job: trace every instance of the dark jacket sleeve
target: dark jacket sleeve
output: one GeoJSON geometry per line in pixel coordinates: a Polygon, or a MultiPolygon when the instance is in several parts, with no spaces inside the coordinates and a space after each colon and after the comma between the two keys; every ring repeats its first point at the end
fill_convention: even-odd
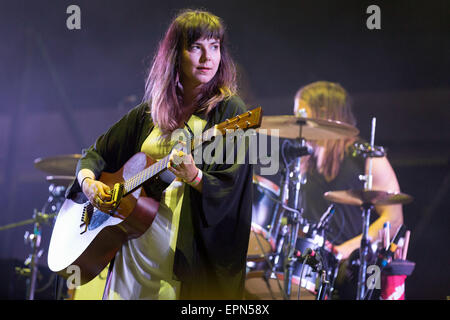
{"type": "MultiPolygon", "coordinates": [[[[180,226],[177,244],[175,274],[180,277],[183,282],[181,299],[238,299],[242,298],[245,274],[245,266],[251,222],[252,206],[252,179],[253,169],[247,160],[240,163],[204,163],[198,167],[203,171],[203,183],[202,194],[188,185],[183,202],[183,210],[180,217],[180,226]]],[[[212,116],[211,125],[217,124],[246,111],[244,103],[237,97],[233,97],[217,108],[212,116]]],[[[248,147],[244,145],[245,155],[248,147]]]]}
{"type": "MultiPolygon", "coordinates": [[[[225,217],[231,213],[238,211],[240,205],[248,199],[242,199],[248,195],[246,193],[248,184],[251,179],[250,172],[252,168],[249,164],[248,154],[249,140],[234,139],[226,141],[225,137],[223,137],[218,152],[222,163],[213,162],[203,164],[202,218],[205,227],[209,227],[216,226],[225,217]],[[233,161],[230,163],[230,155],[233,161]],[[233,150],[232,154],[228,150],[233,150]]],[[[225,120],[244,113],[247,111],[245,106],[241,99],[237,97],[233,97],[224,107],[225,111],[220,116],[216,123],[225,121],[225,120]]]]}
{"type": "MultiPolygon", "coordinates": [[[[114,172],[120,169],[125,162],[138,151],[138,147],[142,129],[146,118],[147,104],[140,104],[132,109],[98,138],[93,145],[88,148],[82,150],[82,156],[78,162],[76,169],[76,177],[81,169],[90,169],[95,175],[97,179],[103,171],[110,172],[114,172]]],[[[81,191],[80,187],[76,178],[68,189],[65,197],[70,198],[75,193],[81,191]]]]}

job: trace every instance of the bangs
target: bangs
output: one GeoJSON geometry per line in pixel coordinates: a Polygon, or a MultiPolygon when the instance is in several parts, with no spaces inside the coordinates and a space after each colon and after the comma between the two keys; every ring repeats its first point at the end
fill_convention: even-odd
{"type": "Polygon", "coordinates": [[[183,43],[187,47],[191,45],[196,41],[202,38],[209,39],[218,39],[222,44],[225,31],[223,25],[218,17],[213,15],[209,13],[197,11],[188,11],[178,17],[178,24],[181,30],[182,37],[183,43]]]}

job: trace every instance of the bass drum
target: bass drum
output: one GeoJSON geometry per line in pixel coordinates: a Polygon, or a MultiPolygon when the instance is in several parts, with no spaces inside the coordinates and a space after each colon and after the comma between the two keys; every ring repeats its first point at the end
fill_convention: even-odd
{"type": "Polygon", "coordinates": [[[274,226],[277,222],[276,219],[276,213],[278,210],[277,202],[280,192],[280,190],[278,186],[269,180],[257,175],[253,175],[253,194],[252,217],[251,231],[248,248],[247,259],[249,261],[254,261],[263,260],[265,255],[266,256],[274,251],[276,242],[273,234],[274,226]]]}
{"type": "MultiPolygon", "coordinates": [[[[285,300],[284,291],[285,286],[283,273],[278,273],[270,275],[270,270],[268,273],[267,262],[259,262],[254,265],[249,267],[252,263],[248,263],[245,285],[245,299],[250,300],[285,300]]],[[[315,300],[315,293],[312,291],[302,287],[299,287],[297,279],[293,277],[292,282],[290,300],[297,300],[298,295],[298,291],[300,288],[300,300],[315,300]]]]}

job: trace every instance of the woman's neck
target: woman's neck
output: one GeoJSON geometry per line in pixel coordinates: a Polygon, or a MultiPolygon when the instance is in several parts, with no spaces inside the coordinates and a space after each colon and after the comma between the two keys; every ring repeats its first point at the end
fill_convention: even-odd
{"type": "Polygon", "coordinates": [[[200,95],[201,91],[201,85],[192,85],[188,83],[182,83],[183,93],[183,108],[185,108],[189,110],[194,108],[198,96],[200,95]]]}

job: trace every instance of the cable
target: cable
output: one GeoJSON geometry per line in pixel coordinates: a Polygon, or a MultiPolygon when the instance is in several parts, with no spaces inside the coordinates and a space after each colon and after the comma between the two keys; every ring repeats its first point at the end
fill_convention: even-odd
{"type": "Polygon", "coordinates": [[[300,272],[300,277],[299,281],[298,288],[297,300],[300,300],[301,283],[303,277],[304,267],[306,264],[309,257],[309,255],[308,254],[303,262],[300,272]]]}

